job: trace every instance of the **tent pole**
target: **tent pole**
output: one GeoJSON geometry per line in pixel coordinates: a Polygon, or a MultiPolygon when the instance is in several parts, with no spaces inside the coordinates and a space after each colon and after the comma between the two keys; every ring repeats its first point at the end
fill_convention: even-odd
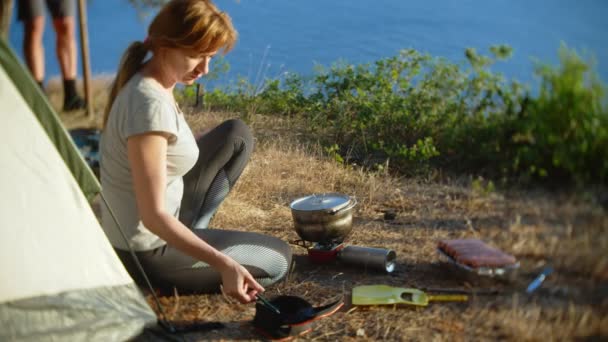
{"type": "Polygon", "coordinates": [[[88,40],[87,17],[86,0],[78,0],[78,6],[80,29],[80,33],[83,75],[84,79],[84,85],[86,105],[86,115],[90,118],[93,113],[93,100],[91,92],[91,74],[89,60],[89,44],[88,40]]]}
{"type": "Polygon", "coordinates": [[[172,333],[176,333],[177,329],[168,321],[168,317],[165,313],[164,309],[146,273],[128,239],[125,233],[117,219],[111,207],[107,201],[103,193],[100,191],[100,197],[107,209],[116,226],[129,250],[129,252],[134,261],[136,266],[143,277],[146,284],[154,300],[160,315],[158,319],[159,324],[169,332],[172,333]]]}

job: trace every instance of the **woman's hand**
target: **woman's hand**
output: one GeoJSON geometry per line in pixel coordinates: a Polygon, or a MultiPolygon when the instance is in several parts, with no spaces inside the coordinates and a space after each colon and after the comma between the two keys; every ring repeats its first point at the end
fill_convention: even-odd
{"type": "Polygon", "coordinates": [[[220,269],[220,273],[222,278],[223,288],[224,293],[238,300],[243,304],[255,301],[257,293],[264,292],[264,288],[256,282],[247,269],[232,259],[231,258],[227,258],[225,266],[220,269]]]}

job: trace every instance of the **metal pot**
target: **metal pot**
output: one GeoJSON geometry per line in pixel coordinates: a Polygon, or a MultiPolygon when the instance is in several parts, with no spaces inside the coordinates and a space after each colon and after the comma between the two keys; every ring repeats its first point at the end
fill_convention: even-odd
{"type": "Polygon", "coordinates": [[[325,193],[327,194],[313,195],[304,197],[294,200],[290,205],[295,228],[298,235],[304,240],[313,242],[328,243],[342,242],[350,233],[352,229],[352,219],[353,209],[357,203],[355,199],[343,194],[335,193],[325,193]]]}

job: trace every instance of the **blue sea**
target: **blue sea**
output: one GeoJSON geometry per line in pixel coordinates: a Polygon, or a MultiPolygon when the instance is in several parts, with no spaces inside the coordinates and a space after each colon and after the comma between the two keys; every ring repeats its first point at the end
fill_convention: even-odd
{"type": "MultiPolygon", "coordinates": [[[[563,43],[597,62],[597,69],[604,83],[608,77],[608,0],[398,0],[317,0],[299,1],[277,0],[216,0],[217,5],[230,14],[239,33],[239,40],[235,49],[224,58],[230,64],[230,71],[221,76],[220,84],[228,85],[242,76],[256,83],[265,77],[277,77],[286,72],[295,72],[305,75],[312,74],[316,65],[328,66],[339,60],[355,63],[366,63],[396,55],[401,49],[411,48],[458,63],[464,62],[464,48],[473,47],[480,52],[488,53],[488,47],[497,44],[509,44],[514,50],[513,58],[494,66],[494,70],[504,73],[506,77],[534,85],[533,69],[535,60],[554,64],[558,62],[558,47],[563,43]]],[[[111,74],[115,72],[122,52],[133,40],[143,40],[146,36],[146,28],[154,12],[142,13],[135,10],[127,0],[88,0],[88,13],[91,65],[94,74],[111,74]]],[[[47,20],[44,42],[46,57],[47,79],[60,74],[54,51],[55,39],[50,20],[47,20]]],[[[14,21],[10,33],[10,42],[21,55],[22,24],[14,21]]]]}

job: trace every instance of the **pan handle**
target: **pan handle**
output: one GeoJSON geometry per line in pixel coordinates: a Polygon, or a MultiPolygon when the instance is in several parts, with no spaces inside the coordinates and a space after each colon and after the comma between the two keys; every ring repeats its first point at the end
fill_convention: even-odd
{"type": "Polygon", "coordinates": [[[357,205],[357,201],[356,198],[352,197],[351,199],[351,203],[343,207],[336,210],[332,209],[331,209],[326,213],[333,215],[335,215],[341,212],[346,211],[351,209],[357,205]]]}

